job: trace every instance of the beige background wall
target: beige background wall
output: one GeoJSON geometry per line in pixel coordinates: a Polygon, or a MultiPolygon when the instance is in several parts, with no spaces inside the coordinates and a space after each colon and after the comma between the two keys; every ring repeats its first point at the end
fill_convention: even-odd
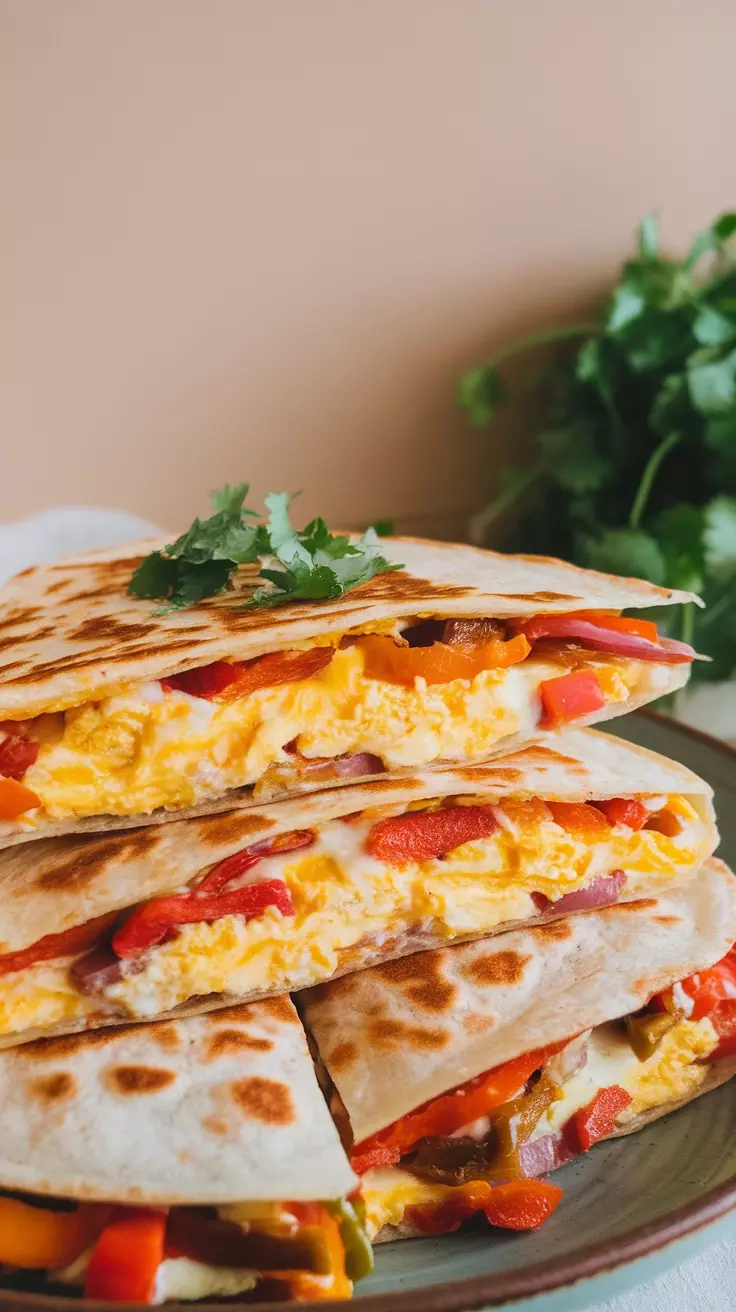
{"type": "Polygon", "coordinates": [[[172,525],[192,516],[210,485],[249,477],[257,489],[307,487],[303,507],[352,524],[392,513],[400,522],[452,532],[493,483],[497,457],[453,413],[452,386],[459,369],[510,334],[579,313],[609,280],[642,210],[661,207],[672,245],[736,200],[733,160],[736,106],[732,92],[736,15],[734,0],[0,0],[2,176],[2,463],[0,519],[58,502],[84,500],[130,508],[172,525]]]}

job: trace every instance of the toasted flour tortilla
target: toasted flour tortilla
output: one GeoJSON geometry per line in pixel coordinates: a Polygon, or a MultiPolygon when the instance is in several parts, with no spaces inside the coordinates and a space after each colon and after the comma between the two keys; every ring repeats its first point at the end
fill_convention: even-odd
{"type": "Polygon", "coordinates": [[[106,1201],[156,1206],[343,1197],[357,1185],[317,1083],[302,1026],[288,996],[272,1000],[183,1021],[120,1028],[93,1035],[40,1042],[0,1054],[0,1188],[73,1199],[106,1201]]]}
{"type": "Polygon", "coordinates": [[[181,890],[214,864],[249,846],[294,830],[317,829],[322,823],[372,807],[394,806],[405,808],[424,799],[473,795],[491,803],[508,798],[538,797],[569,802],[675,794],[687,797],[708,829],[703,859],[714,851],[718,840],[709,785],[681,764],[618,738],[591,730],[570,729],[485,764],[422,770],[405,777],[385,776],[376,780],[322,790],[306,799],[289,800],[105,836],[50,838],[0,851],[0,955],[22,950],[46,936],[149,899],[181,890]]]}
{"type": "Polygon", "coordinates": [[[593,608],[623,609],[700,600],[691,593],[660,588],[638,579],[616,578],[546,557],[503,555],[469,546],[409,538],[384,539],[385,557],[406,567],[402,570],[379,575],[336,601],[290,603],[270,609],[247,610],[237,604],[251,594],[258,567],[245,567],[238,576],[239,594],[227,593],[189,608],[159,616],[156,603],[126,595],[132,573],[148,552],[165,547],[165,541],[144,541],[29,568],[0,589],[0,716],[22,719],[108,695],[112,688],[174,674],[221,659],[244,660],[311,641],[325,635],[395,618],[477,616],[510,617],[593,608]]]}
{"type": "Polygon", "coordinates": [[[709,860],[697,878],[662,896],[569,917],[545,926],[506,933],[497,941],[483,940],[415,956],[364,971],[304,993],[299,1004],[347,1112],[355,1141],[361,1142],[425,1102],[508,1060],[638,1010],[653,994],[720,960],[736,941],[736,878],[721,861],[709,860]]]}
{"type": "MultiPolygon", "coordinates": [[[[234,717],[216,696],[208,710],[218,720],[209,733],[202,717],[204,703],[177,690],[165,696],[156,681],[222,660],[238,662],[288,650],[339,646],[341,634],[403,628],[425,618],[532,616],[535,612],[624,607],[687,601],[690,594],[669,592],[636,580],[615,579],[542,558],[507,557],[462,546],[396,538],[387,550],[408,568],[376,577],[335,602],[310,602],[257,610],[243,608],[255,582],[256,566],[243,570],[235,590],[191,608],[162,615],[156,603],[127,596],[127,584],[148,543],[80,557],[27,571],[0,589],[0,721],[11,740],[27,735],[41,746],[38,758],[17,775],[36,797],[0,821],[0,846],[68,833],[121,829],[220,811],[278,796],[298,795],[349,777],[373,778],[382,768],[410,774],[413,760],[431,765],[493,757],[540,736],[540,684],[565,672],[553,654],[533,655],[506,671],[483,671],[479,683],[457,680],[428,688],[419,680],[405,686],[363,675],[361,653],[344,650],[310,676],[269,684],[232,702],[240,708],[234,717]],[[46,712],[70,712],[65,721],[43,722],[37,718],[46,712]]],[[[599,674],[606,704],[576,722],[580,724],[606,720],[684,686],[690,664],[641,659],[604,650],[580,656],[581,667],[599,674]]]]}

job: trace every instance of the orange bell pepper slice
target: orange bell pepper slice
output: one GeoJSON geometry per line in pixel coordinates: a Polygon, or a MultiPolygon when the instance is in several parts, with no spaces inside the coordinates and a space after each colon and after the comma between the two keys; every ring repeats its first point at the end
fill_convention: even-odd
{"type": "Polygon", "coordinates": [[[606,815],[595,806],[584,803],[571,803],[548,801],[548,806],[554,821],[569,833],[577,837],[585,838],[610,832],[611,824],[606,815]]]}
{"type": "Polygon", "coordinates": [[[544,1181],[532,1179],[523,1181],[513,1181],[492,1187],[490,1199],[483,1209],[490,1223],[495,1226],[519,1231],[537,1229],[547,1220],[559,1204],[563,1195],[562,1189],[544,1181]]]}
{"type": "Polygon", "coordinates": [[[532,648],[524,635],[520,634],[506,642],[496,639],[474,645],[435,643],[427,647],[400,646],[392,638],[381,635],[370,635],[360,638],[357,643],[364,656],[364,670],[366,677],[407,686],[412,686],[416,678],[423,678],[428,685],[443,684],[458,679],[471,680],[485,670],[509,667],[524,660],[532,648]]]}
{"type": "Polygon", "coordinates": [[[0,781],[0,820],[14,820],[24,813],[41,805],[41,800],[36,793],[15,779],[2,777],[0,781]]]}
{"type": "Polygon", "coordinates": [[[36,1206],[15,1199],[3,1197],[0,1201],[0,1263],[24,1269],[50,1269],[63,1268],[75,1260],[88,1245],[94,1231],[93,1209],[80,1208],[76,1210],[63,1212],[36,1206]]]}
{"type": "Polygon", "coordinates": [[[340,1233],[339,1223],[323,1205],[316,1203],[288,1203],[288,1209],[304,1224],[317,1224],[323,1234],[328,1255],[329,1274],[321,1276],[309,1272],[293,1271],[263,1272],[265,1278],[271,1277],[288,1284],[292,1299],[298,1302],[346,1299],[352,1298],[353,1284],[345,1272],[345,1250],[340,1233]]]}
{"type": "Polygon", "coordinates": [[[659,636],[656,623],[637,617],[627,617],[608,614],[594,610],[575,612],[570,616],[578,620],[587,621],[609,630],[630,634],[647,639],[652,642],[659,642],[659,636]]]}

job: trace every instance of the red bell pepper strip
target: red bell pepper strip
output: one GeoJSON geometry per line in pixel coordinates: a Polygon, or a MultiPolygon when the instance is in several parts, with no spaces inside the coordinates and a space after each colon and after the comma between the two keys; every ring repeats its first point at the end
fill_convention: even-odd
{"type": "Polygon", "coordinates": [[[140,1208],[126,1208],[120,1210],[104,1228],[93,1250],[86,1273],[84,1294],[86,1298],[149,1305],[154,1303],[156,1276],[163,1259],[167,1213],[140,1208]]]}
{"type": "Polygon", "coordinates": [[[160,682],[164,688],[178,690],[196,697],[227,702],[246,696],[263,688],[311,678],[329,665],[334,655],[334,647],[315,647],[304,651],[294,650],[272,653],[243,663],[215,662],[209,665],[164,678],[160,682]]]}
{"type": "MultiPolygon", "coordinates": [[[[736,944],[722,960],[710,968],[688,977],[680,982],[680,987],[693,1002],[693,1008],[689,1018],[697,1021],[707,1017],[723,1002],[736,999],[736,944]]],[[[671,1011],[677,1010],[672,994],[673,990],[669,989],[652,999],[650,1006],[661,1007],[671,1011]]]]}
{"type": "Polygon", "coordinates": [[[564,1127],[565,1138],[571,1148],[580,1153],[587,1151],[596,1143],[611,1133],[621,1112],[632,1103],[631,1095],[621,1087],[614,1085],[599,1091],[589,1104],[574,1114],[564,1127]]]}
{"type": "Polygon", "coordinates": [[[438,1204],[407,1208],[406,1217],[424,1235],[439,1235],[457,1230],[464,1220],[482,1210],[492,1225],[513,1230],[537,1229],[545,1222],[559,1204],[563,1191],[557,1186],[535,1179],[492,1185],[484,1181],[474,1181],[467,1185],[457,1186],[438,1204]]]}
{"type": "Polygon", "coordinates": [[[736,999],[725,999],[718,1004],[711,1016],[711,1020],[719,1036],[719,1044],[711,1055],[709,1060],[719,1060],[723,1058],[736,1055],[736,999]]]}
{"type": "Polygon", "coordinates": [[[495,1226],[519,1231],[537,1229],[549,1218],[561,1200],[563,1193],[562,1188],[540,1180],[533,1179],[522,1181],[512,1181],[493,1187],[489,1203],[483,1209],[489,1222],[495,1226]]]}
{"type": "Polygon", "coordinates": [[[28,968],[40,962],[60,958],[74,956],[84,951],[99,940],[111,926],[116,917],[116,913],[112,912],[57,934],[46,935],[30,947],[0,956],[0,975],[6,974],[28,968]]]}
{"type": "Polygon", "coordinates": [[[285,916],[295,915],[290,892],[282,879],[272,879],[210,896],[193,893],[158,899],[138,907],[112,938],[112,948],[120,958],[139,955],[165,940],[175,928],[181,925],[215,921],[227,915],[242,916],[246,921],[255,918],[271,907],[275,907],[285,916]]]}
{"type": "Polygon", "coordinates": [[[640,802],[634,799],[615,798],[606,800],[593,802],[592,805],[604,815],[612,826],[621,825],[636,831],[640,831],[651,817],[652,813],[640,802]]]}
{"type": "Polygon", "coordinates": [[[367,838],[366,846],[370,856],[394,866],[443,856],[467,842],[488,837],[500,828],[491,806],[457,806],[436,811],[416,812],[384,818],[373,825],[367,838]]]}
{"type": "Polygon", "coordinates": [[[192,891],[192,896],[196,897],[217,892],[254,866],[265,857],[284,853],[311,846],[315,841],[315,833],[310,830],[299,830],[283,834],[254,845],[218,863],[192,891]]]}
{"type": "Polygon", "coordinates": [[[594,672],[580,670],[549,680],[542,681],[539,686],[542,705],[542,713],[539,724],[541,728],[555,729],[570,721],[587,716],[604,707],[606,703],[604,692],[594,672]]]}
{"type": "MultiPolygon", "coordinates": [[[[9,733],[0,744],[0,776],[20,781],[30,766],[35,763],[38,755],[40,744],[24,736],[9,733]]],[[[0,731],[5,727],[0,724],[0,731]]]]}
{"type": "Polygon", "coordinates": [[[574,612],[565,617],[576,622],[587,621],[610,631],[633,635],[644,638],[654,643],[660,641],[656,623],[637,617],[626,617],[619,615],[608,614],[601,611],[590,610],[574,612]]]}
{"type": "Polygon", "coordinates": [[[357,1162],[384,1151],[398,1151],[399,1157],[390,1162],[371,1160],[370,1165],[393,1165],[422,1138],[448,1135],[474,1121],[521,1094],[530,1076],[566,1044],[559,1043],[532,1051],[488,1071],[448,1093],[432,1100],[355,1146],[350,1158],[355,1170],[360,1171],[357,1162]]]}

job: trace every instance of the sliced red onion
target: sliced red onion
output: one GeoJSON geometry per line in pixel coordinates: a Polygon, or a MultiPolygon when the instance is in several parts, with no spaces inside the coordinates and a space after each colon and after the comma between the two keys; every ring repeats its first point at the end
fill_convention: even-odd
{"type": "Polygon", "coordinates": [[[95,995],[103,993],[107,987],[120,981],[123,976],[122,963],[110,946],[102,946],[77,959],[70,968],[70,978],[80,993],[86,995],[95,995]]]}
{"type": "Polygon", "coordinates": [[[519,1147],[519,1156],[525,1176],[530,1178],[546,1174],[572,1161],[578,1155],[567,1145],[562,1131],[557,1131],[533,1141],[522,1143],[519,1147]]]}
{"type": "Polygon", "coordinates": [[[509,620],[509,630],[516,633],[524,633],[530,642],[545,638],[571,639],[588,648],[645,661],[655,661],[668,664],[692,661],[698,653],[688,644],[664,637],[655,642],[637,635],[620,632],[587,620],[577,619],[573,616],[552,615],[536,617],[530,620],[509,620]]]}
{"type": "Polygon", "coordinates": [[[560,1052],[556,1054],[546,1063],[545,1072],[556,1085],[561,1086],[586,1065],[588,1058],[588,1044],[591,1031],[587,1030],[570,1041],[560,1052]]]}
{"type": "Polygon", "coordinates": [[[373,754],[365,752],[333,758],[322,758],[311,761],[305,758],[300,759],[297,770],[299,776],[321,775],[326,779],[363,777],[383,773],[386,768],[381,758],[373,754]]]}
{"type": "Polygon", "coordinates": [[[608,906],[616,903],[626,883],[626,874],[620,869],[598,877],[585,888],[568,893],[553,901],[543,894],[535,891],[531,895],[534,904],[542,915],[549,919],[551,911],[556,916],[608,906]]]}

